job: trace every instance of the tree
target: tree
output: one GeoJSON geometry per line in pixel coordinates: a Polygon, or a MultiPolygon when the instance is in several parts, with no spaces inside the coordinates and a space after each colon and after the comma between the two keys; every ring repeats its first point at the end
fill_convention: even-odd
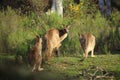
{"type": "Polygon", "coordinates": [[[63,11],[62,0],[52,0],[52,2],[51,13],[55,12],[62,17],[63,17],[63,11]]]}

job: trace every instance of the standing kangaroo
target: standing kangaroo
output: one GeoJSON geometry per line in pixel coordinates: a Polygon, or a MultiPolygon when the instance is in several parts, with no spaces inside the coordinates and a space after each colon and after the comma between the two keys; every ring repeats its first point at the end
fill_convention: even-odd
{"type": "Polygon", "coordinates": [[[96,57],[94,55],[95,41],[95,36],[93,36],[93,35],[89,33],[81,34],[78,33],[79,37],[79,40],[84,52],[83,56],[86,58],[88,57],[88,53],[91,52],[91,57],[96,57]]]}
{"type": "Polygon", "coordinates": [[[42,52],[41,54],[42,48],[42,38],[40,36],[36,36],[36,42],[33,48],[31,49],[29,54],[28,55],[28,59],[29,63],[32,68],[32,71],[40,71],[44,69],[42,67],[41,69],[42,57],[42,52]]]}
{"type": "MultiPolygon", "coordinates": [[[[53,52],[54,50],[58,51],[59,47],[61,46],[61,42],[67,37],[69,29],[69,26],[65,26],[64,28],[60,29],[53,28],[47,31],[47,33],[45,35],[46,43],[46,47],[44,56],[44,60],[47,61],[53,56],[53,52]]],[[[58,53],[57,52],[57,54],[58,54],[58,53]]]]}

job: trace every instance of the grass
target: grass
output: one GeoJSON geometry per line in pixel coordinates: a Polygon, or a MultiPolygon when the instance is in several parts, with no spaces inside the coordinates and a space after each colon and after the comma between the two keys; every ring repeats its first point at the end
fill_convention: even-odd
{"type": "Polygon", "coordinates": [[[77,56],[75,57],[56,57],[52,59],[51,60],[51,61],[46,64],[43,65],[44,70],[40,72],[31,72],[28,66],[29,65],[25,63],[21,64],[16,64],[15,61],[15,57],[12,55],[7,55],[3,54],[5,55],[0,55],[0,80],[31,80],[82,80],[87,80],[82,77],[78,76],[82,71],[84,69],[86,69],[91,66],[97,66],[103,68],[109,72],[112,73],[113,77],[114,78],[110,80],[119,80],[120,78],[120,56],[119,54],[111,55],[113,54],[105,55],[97,55],[97,57],[93,58],[89,57],[85,60],[83,61],[81,61],[82,58],[77,56]]]}
{"type": "MultiPolygon", "coordinates": [[[[96,4],[90,5],[92,0],[91,1],[87,0],[82,0],[82,2],[78,11],[77,12],[72,10],[71,9],[68,5],[73,4],[73,7],[77,8],[77,6],[73,1],[75,0],[64,0],[63,4],[64,8],[64,19],[60,18],[57,14],[48,15],[47,16],[43,10],[47,4],[44,4],[41,2],[42,0],[33,1],[30,8],[29,5],[27,6],[31,1],[30,2],[25,5],[25,4],[21,5],[21,12],[19,9],[15,10],[11,7],[10,6],[5,9],[4,8],[0,10],[0,53],[14,53],[16,54],[12,55],[0,54],[0,80],[84,80],[84,77],[77,77],[82,71],[82,70],[87,68],[91,66],[98,66],[104,68],[109,71],[113,73],[113,79],[118,80],[120,79],[119,74],[120,76],[120,55],[118,54],[114,55],[108,54],[113,52],[114,51],[119,51],[120,43],[120,30],[118,26],[120,26],[119,22],[120,16],[120,11],[117,10],[113,8],[110,20],[103,17],[101,15],[97,7],[96,8],[96,4]],[[56,57],[51,60],[48,64],[44,64],[43,66],[45,70],[40,72],[36,72],[32,73],[28,67],[28,63],[18,64],[16,62],[16,58],[14,55],[17,55],[19,60],[22,57],[25,61],[28,51],[28,46],[32,47],[32,45],[34,41],[34,37],[38,34],[45,35],[43,34],[52,27],[58,28],[58,29],[62,28],[62,25],[69,25],[71,26],[68,38],[67,38],[61,43],[65,45],[61,46],[61,51],[64,55],[64,57],[56,57]],[[82,56],[77,56],[80,52],[81,54],[82,49],[79,42],[77,32],[82,33],[89,32],[96,36],[96,47],[95,51],[98,53],[105,53],[108,55],[97,55],[97,57],[93,58],[89,58],[81,62],[82,56]],[[32,9],[37,10],[39,11],[37,12],[38,11],[28,10],[34,8],[32,9]],[[28,11],[28,14],[24,13],[28,11]],[[74,55],[74,57],[72,56],[69,55],[74,55]],[[38,4],[43,4],[41,5],[38,4]]],[[[22,2],[25,2],[27,0],[22,0],[22,2]]]]}

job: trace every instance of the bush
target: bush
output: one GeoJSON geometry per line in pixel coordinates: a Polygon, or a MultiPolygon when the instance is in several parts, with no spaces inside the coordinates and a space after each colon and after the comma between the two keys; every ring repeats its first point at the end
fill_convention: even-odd
{"type": "Polygon", "coordinates": [[[11,10],[12,9],[8,7],[8,11],[6,12],[0,12],[0,29],[1,27],[0,31],[1,35],[0,33],[0,44],[1,44],[0,48],[0,52],[9,52],[11,46],[9,44],[9,35],[14,32],[16,32],[19,26],[20,16],[16,15],[15,11],[11,10]]]}
{"type": "MultiPolygon", "coordinates": [[[[96,4],[93,3],[88,1],[81,0],[82,3],[78,4],[78,5],[72,2],[74,1],[67,1],[65,0],[63,4],[64,6],[64,18],[59,17],[56,13],[50,15],[46,15],[43,10],[44,9],[40,9],[42,10],[40,15],[36,14],[36,12],[32,11],[31,12],[29,15],[21,15],[17,14],[16,10],[14,10],[9,7],[7,9],[0,12],[0,46],[0,52],[3,53],[7,53],[5,52],[11,53],[15,53],[18,55],[27,56],[29,46],[32,47],[34,43],[34,40],[35,36],[39,34],[44,35],[48,29],[49,30],[52,27],[58,28],[56,29],[62,28],[62,25],[69,25],[71,26],[70,31],[67,38],[62,42],[61,51],[64,55],[69,55],[67,54],[74,55],[79,55],[83,52],[78,39],[78,32],[82,34],[82,33],[89,32],[96,36],[96,46],[95,51],[98,53],[108,53],[115,50],[118,50],[120,42],[119,43],[120,38],[119,27],[119,16],[118,18],[119,12],[115,10],[114,9],[110,19],[105,19],[107,18],[102,17],[99,11],[96,7],[96,4]],[[72,9],[72,11],[69,5],[72,4],[72,7],[76,7],[75,8],[78,6],[80,7],[77,9],[72,9]],[[75,13],[74,14],[74,15],[71,14],[75,13]],[[91,9],[90,7],[91,5],[91,9]]],[[[43,5],[38,5],[40,6],[35,8],[43,8],[43,6],[48,6],[43,4],[43,5]]],[[[31,3],[35,4],[41,4],[43,3],[36,3],[36,1],[31,3]]],[[[41,1],[43,0],[39,0],[41,1]]]]}

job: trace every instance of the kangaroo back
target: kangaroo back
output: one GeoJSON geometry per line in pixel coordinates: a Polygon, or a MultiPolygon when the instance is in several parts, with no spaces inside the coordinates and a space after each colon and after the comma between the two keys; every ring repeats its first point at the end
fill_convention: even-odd
{"type": "Polygon", "coordinates": [[[34,46],[30,51],[29,55],[28,56],[29,63],[32,68],[33,68],[32,71],[37,70],[39,70],[39,66],[41,66],[42,58],[42,52],[41,54],[42,48],[42,38],[38,36],[36,36],[36,42],[34,46]]]}
{"type": "Polygon", "coordinates": [[[69,29],[69,26],[67,26],[61,29],[51,28],[53,29],[48,30],[46,34],[45,33],[46,44],[45,55],[45,59],[46,61],[50,59],[48,58],[50,58],[54,55],[53,52],[55,49],[57,53],[60,46],[61,46],[61,42],[67,37],[69,29]]]}
{"type": "Polygon", "coordinates": [[[93,56],[93,53],[95,45],[95,36],[89,33],[84,33],[86,34],[82,34],[80,35],[79,33],[79,40],[85,54],[86,55],[83,55],[87,57],[89,52],[91,51],[91,53],[92,51],[91,56],[93,56]]]}

